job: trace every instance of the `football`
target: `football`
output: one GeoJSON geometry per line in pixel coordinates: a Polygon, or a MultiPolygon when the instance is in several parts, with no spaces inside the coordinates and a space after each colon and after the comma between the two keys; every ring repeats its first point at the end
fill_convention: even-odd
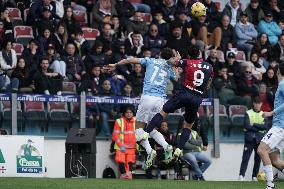
{"type": "Polygon", "coordinates": [[[200,2],[195,2],[191,7],[191,12],[193,16],[198,17],[206,15],[206,8],[204,4],[200,2]]]}
{"type": "Polygon", "coordinates": [[[262,171],[258,173],[257,176],[257,180],[260,181],[266,181],[265,173],[262,171]]]}

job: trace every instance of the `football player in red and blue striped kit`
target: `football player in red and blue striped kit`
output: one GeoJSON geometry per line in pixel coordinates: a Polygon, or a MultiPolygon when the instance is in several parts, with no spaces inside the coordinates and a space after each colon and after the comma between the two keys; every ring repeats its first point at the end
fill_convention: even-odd
{"type": "Polygon", "coordinates": [[[185,75],[183,83],[183,89],[176,94],[165,103],[162,110],[154,116],[148,125],[144,130],[149,133],[155,128],[159,126],[167,114],[175,112],[176,110],[185,107],[185,112],[184,116],[185,122],[179,142],[175,151],[173,155],[177,157],[181,156],[183,148],[190,135],[190,130],[197,116],[198,109],[202,101],[202,97],[204,92],[210,87],[214,74],[212,65],[199,58],[200,52],[196,46],[192,46],[189,50],[190,59],[180,60],[176,65],[182,68],[185,75]]]}

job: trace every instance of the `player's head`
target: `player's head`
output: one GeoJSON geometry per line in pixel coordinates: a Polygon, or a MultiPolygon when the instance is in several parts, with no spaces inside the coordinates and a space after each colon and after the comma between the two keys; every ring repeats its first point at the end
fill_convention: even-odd
{"type": "Polygon", "coordinates": [[[195,45],[191,45],[193,46],[190,46],[188,50],[188,54],[191,59],[198,59],[200,55],[200,51],[198,47],[195,45]]]}
{"type": "Polygon", "coordinates": [[[174,53],[172,49],[167,47],[165,49],[164,47],[161,51],[161,54],[160,55],[162,59],[168,60],[173,57],[174,57],[174,53]]]}

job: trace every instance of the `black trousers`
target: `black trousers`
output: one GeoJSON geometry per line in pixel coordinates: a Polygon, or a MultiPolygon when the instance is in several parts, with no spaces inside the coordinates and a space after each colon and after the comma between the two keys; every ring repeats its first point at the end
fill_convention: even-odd
{"type": "Polygon", "coordinates": [[[260,156],[257,154],[257,150],[259,143],[258,144],[254,138],[253,141],[245,141],[243,153],[242,160],[241,164],[240,171],[239,175],[245,176],[245,172],[246,172],[249,160],[253,150],[254,150],[255,155],[254,159],[254,163],[252,177],[257,177],[257,175],[259,171],[261,160],[260,156]]]}

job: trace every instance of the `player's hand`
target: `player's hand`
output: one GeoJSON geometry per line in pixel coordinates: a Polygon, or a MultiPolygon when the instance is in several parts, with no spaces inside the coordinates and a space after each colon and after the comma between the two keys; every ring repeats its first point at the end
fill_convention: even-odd
{"type": "Polygon", "coordinates": [[[271,117],[273,114],[272,110],[271,112],[263,112],[263,113],[262,117],[267,118],[267,117],[271,117]]]}
{"type": "Polygon", "coordinates": [[[203,146],[202,149],[203,151],[207,151],[208,147],[209,146],[203,146]]]}

